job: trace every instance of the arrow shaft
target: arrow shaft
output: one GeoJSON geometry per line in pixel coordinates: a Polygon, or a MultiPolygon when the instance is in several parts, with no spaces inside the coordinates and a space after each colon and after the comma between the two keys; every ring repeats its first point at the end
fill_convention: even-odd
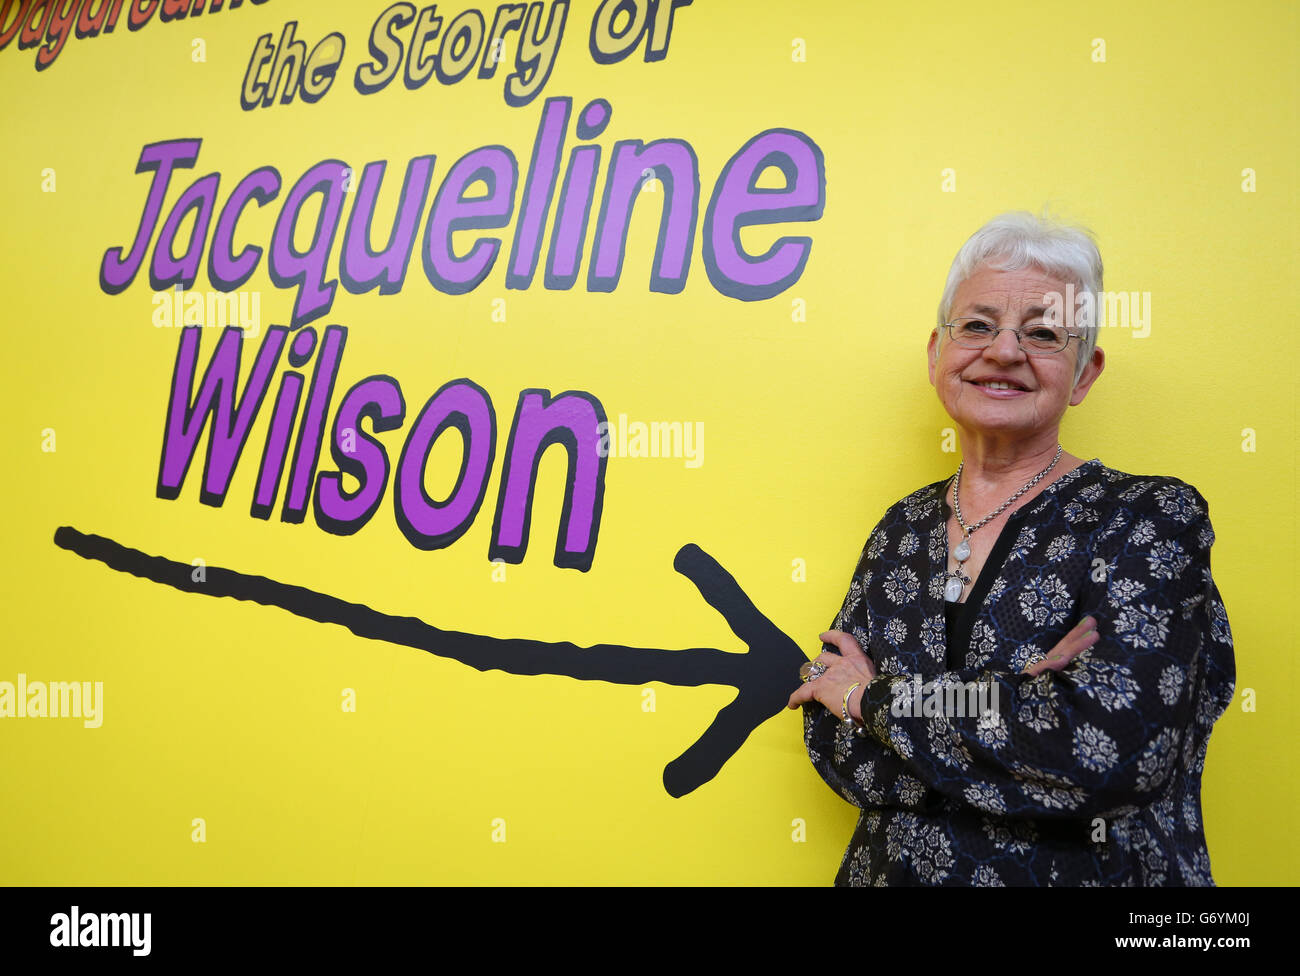
{"type": "Polygon", "coordinates": [[[406,646],[451,659],[481,671],[498,670],[519,675],[562,675],[578,679],[635,685],[656,682],[680,686],[727,685],[739,688],[745,655],[707,647],[670,650],[607,644],[582,647],[569,642],[546,642],[522,638],[499,638],[440,629],[415,617],[391,615],[300,586],[217,567],[206,567],[202,583],[193,579],[194,565],[144,553],[101,536],[86,534],[65,526],[55,531],[55,544],[84,558],[101,562],[110,568],[186,592],[236,599],[279,608],[314,622],[342,625],[359,637],[406,646]]]}

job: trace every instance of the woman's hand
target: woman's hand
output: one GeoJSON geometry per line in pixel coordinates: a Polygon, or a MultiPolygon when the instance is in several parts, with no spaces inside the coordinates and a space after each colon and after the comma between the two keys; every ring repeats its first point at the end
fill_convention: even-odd
{"type": "MultiPolygon", "coordinates": [[[[861,722],[860,701],[867,684],[877,676],[878,670],[853,636],[842,631],[832,630],[819,635],[819,640],[836,645],[840,653],[824,651],[814,660],[826,669],[820,676],[804,683],[790,697],[787,707],[792,709],[812,700],[818,700],[835,715],[842,717],[845,691],[857,681],[858,685],[849,697],[849,715],[856,721],[861,722]]],[[[1099,638],[1095,620],[1090,616],[1086,616],[1059,641],[1043,659],[1024,669],[1023,673],[1036,676],[1047,670],[1060,671],[1084,651],[1095,644],[1099,638]]]]}
{"type": "Polygon", "coordinates": [[[1096,627],[1096,621],[1090,616],[1086,616],[1054,646],[1044,659],[1025,669],[1022,673],[1036,676],[1046,670],[1060,671],[1065,667],[1079,654],[1096,643],[1099,637],[1096,627]]]}
{"type": "Polygon", "coordinates": [[[836,646],[840,653],[824,651],[814,660],[827,668],[821,675],[804,683],[790,697],[787,707],[792,709],[812,700],[818,700],[835,715],[842,718],[845,692],[856,682],[860,685],[849,696],[849,714],[856,721],[861,721],[860,700],[867,684],[878,675],[878,670],[852,635],[838,630],[833,630],[820,634],[818,639],[836,646]]]}

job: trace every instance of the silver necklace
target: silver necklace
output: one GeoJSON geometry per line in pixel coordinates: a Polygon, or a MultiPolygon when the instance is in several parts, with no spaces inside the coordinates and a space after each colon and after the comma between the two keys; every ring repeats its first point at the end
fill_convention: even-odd
{"type": "Polygon", "coordinates": [[[956,570],[945,574],[947,578],[944,591],[945,600],[952,603],[960,600],[965,587],[971,583],[971,579],[963,570],[963,565],[971,557],[970,535],[995,518],[1017,499],[1027,492],[1052,470],[1059,460],[1063,451],[1059,442],[1057,452],[1050,464],[1004,502],[1001,506],[974,525],[966,525],[960,508],[959,497],[960,480],[964,462],[960,463],[954,480],[953,495],[954,509],[957,520],[964,533],[963,538],[953,550],[953,554],[958,562],[956,570]]]}

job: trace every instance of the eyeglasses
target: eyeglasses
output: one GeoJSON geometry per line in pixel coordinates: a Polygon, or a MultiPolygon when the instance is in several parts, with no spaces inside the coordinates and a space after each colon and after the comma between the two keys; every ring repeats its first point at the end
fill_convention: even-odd
{"type": "Polygon", "coordinates": [[[991,346],[1002,331],[1013,331],[1020,347],[1028,355],[1052,355],[1062,352],[1068,345],[1071,338],[1083,339],[1081,335],[1069,332],[1065,328],[1044,323],[1031,324],[1015,329],[1002,329],[985,320],[977,318],[964,318],[943,324],[953,341],[962,347],[981,349],[991,346]]]}

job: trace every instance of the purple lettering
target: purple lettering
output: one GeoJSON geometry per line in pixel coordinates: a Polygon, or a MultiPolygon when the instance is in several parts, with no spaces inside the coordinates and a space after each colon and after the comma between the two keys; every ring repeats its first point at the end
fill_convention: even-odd
{"type": "Polygon", "coordinates": [[[763,254],[755,257],[742,250],[740,228],[757,224],[819,220],[824,210],[825,170],[821,149],[803,133],[785,129],[770,129],[753,137],[727,162],[716,184],[706,214],[703,238],[703,258],[710,281],[721,294],[748,302],[770,298],[792,285],[800,277],[808,259],[812,241],[810,237],[782,237],[763,254]],[[777,167],[785,177],[785,186],[777,189],[757,187],[758,178],[770,167],[777,167]]]}
{"type": "Polygon", "coordinates": [[[502,146],[490,146],[471,151],[454,165],[440,188],[427,225],[423,251],[424,270],[429,281],[441,291],[450,294],[464,294],[476,287],[487,275],[495,261],[501,242],[495,238],[478,239],[467,256],[461,259],[453,251],[452,233],[457,230],[501,227],[507,224],[513,211],[517,171],[515,157],[502,146]],[[477,181],[483,181],[487,188],[485,195],[471,198],[465,196],[466,189],[477,181]]]}
{"type": "Polygon", "coordinates": [[[606,459],[598,449],[601,425],[607,422],[602,405],[592,395],[571,390],[552,399],[547,390],[533,389],[521,392],[506,451],[488,559],[520,564],[526,553],[537,474],[542,453],[552,444],[561,443],[568,452],[568,472],[554,559],[555,566],[589,571],[596,543],[603,504],[606,459]]]}
{"type": "Polygon", "coordinates": [[[431,180],[435,156],[414,157],[408,165],[394,222],[386,248],[380,253],[370,248],[370,234],[376,197],[387,165],[382,161],[368,164],[365,168],[344,236],[340,262],[340,278],[348,292],[361,294],[379,285],[379,294],[391,294],[401,291],[431,180]]]}
{"type": "Polygon", "coordinates": [[[416,420],[406,441],[399,461],[394,491],[395,513],[400,528],[412,545],[424,550],[443,548],[453,543],[467,531],[481,507],[495,453],[496,431],[495,415],[487,392],[468,379],[458,379],[446,384],[430,398],[416,420]],[[463,460],[456,483],[444,501],[434,501],[424,488],[424,472],[433,444],[444,431],[452,427],[459,429],[463,443],[463,460]]]}
{"type": "Polygon", "coordinates": [[[281,515],[282,522],[301,523],[304,519],[321,447],[330,403],[348,331],[339,325],[326,327],[321,350],[317,358],[294,454],[290,481],[281,515]]]}
{"type": "Polygon", "coordinates": [[[632,208],[637,199],[646,196],[642,192],[645,181],[653,176],[662,183],[664,190],[661,220],[649,288],[654,292],[677,293],[682,290],[688,272],[698,212],[699,194],[698,163],[692,146],[681,140],[661,140],[644,145],[635,139],[615,144],[598,223],[592,261],[588,276],[588,291],[613,292],[621,274],[632,208]]]}
{"type": "Polygon", "coordinates": [[[213,173],[202,178],[190,186],[176,202],[162,228],[155,246],[150,273],[150,282],[154,291],[162,291],[179,283],[184,288],[190,288],[197,279],[219,184],[219,174],[213,173]],[[184,255],[178,260],[174,253],[175,238],[189,210],[196,211],[194,223],[184,255]]]}
{"type": "Polygon", "coordinates": [[[326,160],[310,168],[289,191],[273,232],[268,270],[273,282],[280,288],[299,287],[289,328],[295,329],[326,314],[332,303],[337,281],[324,281],[329,254],[338,225],[344,197],[343,182],[347,165],[337,160],[326,160]],[[310,246],[302,253],[294,247],[294,236],[299,215],[308,197],[318,193],[323,197],[310,246]]]}
{"type": "Polygon", "coordinates": [[[200,496],[202,503],[217,507],[223,503],[236,465],[267,390],[289,331],[275,325],[267,330],[236,410],[233,404],[238,383],[243,334],[239,327],[224,328],[204,375],[198,395],[191,397],[203,326],[193,326],[182,329],[168,406],[156,493],[159,498],[177,499],[204,427],[212,420],[200,496]]]}
{"type": "Polygon", "coordinates": [[[520,208],[520,215],[506,276],[506,288],[525,289],[530,285],[537,266],[546,221],[558,178],[560,159],[572,100],[568,98],[554,98],[546,101],[536,138],[520,208]]]}
{"type": "Polygon", "coordinates": [[[159,142],[147,145],[142,148],[135,172],[155,171],[129,255],[123,260],[121,247],[110,248],[105,252],[100,269],[100,287],[106,294],[117,294],[125,290],[133,280],[146,254],[174,168],[192,168],[196,162],[201,144],[199,138],[159,142]]]}
{"type": "Polygon", "coordinates": [[[242,179],[226,202],[218,219],[209,250],[208,278],[214,287],[223,291],[232,291],[251,277],[262,254],[262,248],[251,245],[245,247],[238,256],[233,253],[233,237],[238,220],[250,200],[255,200],[263,207],[278,194],[281,184],[279,173],[273,167],[263,167],[252,172],[242,179]]]}
{"type": "Polygon", "coordinates": [[[355,384],[344,396],[334,423],[330,449],[339,472],[323,472],[318,476],[314,504],[317,524],[335,535],[349,535],[356,532],[368,522],[380,505],[389,474],[389,459],[383,443],[362,429],[361,420],[368,417],[375,433],[396,429],[404,422],[406,409],[400,386],[394,378],[382,375],[369,377],[355,384]],[[360,482],[357,491],[349,493],[343,489],[343,473],[353,475],[360,482]]]}

